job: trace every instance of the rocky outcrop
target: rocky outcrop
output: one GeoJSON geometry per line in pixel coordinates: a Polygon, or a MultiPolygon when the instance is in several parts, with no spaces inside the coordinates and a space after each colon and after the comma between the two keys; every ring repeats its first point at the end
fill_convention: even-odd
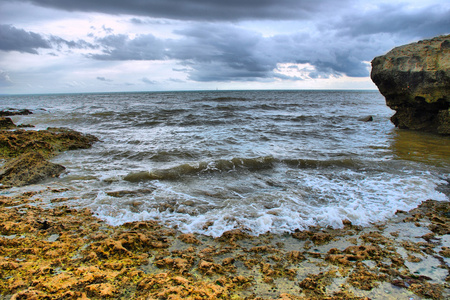
{"type": "Polygon", "coordinates": [[[0,169],[0,183],[3,187],[18,186],[22,186],[37,183],[47,179],[59,176],[66,168],[48,161],[46,159],[66,150],[81,149],[89,148],[94,142],[98,140],[95,136],[83,134],[69,129],[61,128],[50,128],[41,131],[28,130],[0,131],[0,158],[8,160],[0,169]]]}
{"type": "Polygon", "coordinates": [[[32,111],[31,111],[27,109],[19,109],[21,110],[13,109],[7,109],[9,110],[1,111],[0,112],[0,116],[7,116],[24,115],[28,115],[33,114],[32,111]]]}
{"type": "Polygon", "coordinates": [[[396,112],[391,121],[400,128],[436,132],[442,134],[450,134],[450,35],[446,35],[395,48],[386,54],[373,59],[371,77],[381,93],[386,99],[386,104],[396,112]]]}
{"type": "Polygon", "coordinates": [[[51,157],[63,151],[77,149],[85,149],[90,148],[93,143],[98,140],[95,136],[83,134],[76,131],[64,128],[49,128],[46,130],[39,130],[41,131],[29,130],[0,131],[0,158],[4,158],[6,159],[16,157],[25,153],[36,152],[47,158],[51,157]]]}
{"type": "Polygon", "coordinates": [[[49,178],[57,177],[65,170],[64,166],[56,164],[46,161],[42,155],[34,152],[30,152],[11,160],[0,168],[0,184],[7,186],[22,186],[37,183],[49,178]]]}

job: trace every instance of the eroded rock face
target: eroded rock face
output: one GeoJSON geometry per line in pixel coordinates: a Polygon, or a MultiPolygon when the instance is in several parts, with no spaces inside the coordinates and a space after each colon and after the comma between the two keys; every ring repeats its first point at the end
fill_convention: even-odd
{"type": "Polygon", "coordinates": [[[442,134],[450,134],[450,35],[447,35],[402,46],[393,49],[385,55],[373,58],[371,77],[381,93],[386,99],[386,104],[397,112],[390,120],[399,128],[436,132],[442,134]]]}

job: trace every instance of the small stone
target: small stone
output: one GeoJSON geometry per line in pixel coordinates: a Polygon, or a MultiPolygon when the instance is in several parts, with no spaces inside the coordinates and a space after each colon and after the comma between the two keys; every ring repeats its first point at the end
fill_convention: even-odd
{"type": "Polygon", "coordinates": [[[58,234],[53,234],[48,238],[47,239],[48,242],[53,242],[57,241],[60,235],[58,234]]]}
{"type": "Polygon", "coordinates": [[[373,117],[371,116],[366,116],[368,117],[360,118],[359,121],[366,122],[371,122],[373,121],[373,117]]]}
{"type": "Polygon", "coordinates": [[[188,244],[201,244],[201,242],[192,234],[181,234],[178,238],[182,241],[188,244]]]}

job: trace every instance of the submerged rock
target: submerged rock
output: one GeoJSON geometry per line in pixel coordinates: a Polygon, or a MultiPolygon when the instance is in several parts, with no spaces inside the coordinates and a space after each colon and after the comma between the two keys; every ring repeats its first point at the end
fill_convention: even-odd
{"type": "Polygon", "coordinates": [[[33,114],[32,111],[31,111],[27,109],[22,109],[18,110],[14,109],[7,109],[9,110],[1,111],[0,112],[0,116],[7,116],[22,115],[26,115],[33,114]]]}
{"type": "Polygon", "coordinates": [[[7,186],[22,186],[37,183],[46,179],[59,176],[66,168],[63,166],[46,161],[44,157],[39,153],[31,152],[22,155],[6,163],[0,170],[0,183],[7,186]]]}
{"type": "Polygon", "coordinates": [[[450,34],[402,46],[393,49],[385,55],[373,58],[371,77],[381,93],[386,99],[386,104],[397,112],[390,120],[399,128],[436,132],[442,134],[450,134],[450,34]]]}
{"type": "Polygon", "coordinates": [[[365,116],[367,117],[360,118],[359,121],[366,122],[372,122],[373,120],[373,116],[365,116]]]}

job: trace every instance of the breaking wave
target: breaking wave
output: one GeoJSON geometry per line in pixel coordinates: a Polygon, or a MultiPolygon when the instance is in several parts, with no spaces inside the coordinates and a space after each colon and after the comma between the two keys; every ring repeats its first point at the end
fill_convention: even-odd
{"type": "Polygon", "coordinates": [[[229,160],[224,159],[208,162],[187,163],[164,169],[157,169],[150,171],[145,171],[131,172],[124,177],[124,180],[131,182],[137,182],[151,180],[176,180],[184,176],[193,175],[199,175],[208,173],[222,173],[247,170],[250,171],[257,171],[270,169],[274,168],[276,164],[284,164],[290,167],[300,168],[304,169],[311,168],[342,168],[355,169],[360,168],[364,165],[363,162],[352,159],[330,160],[296,159],[277,159],[271,156],[266,157],[248,158],[233,158],[229,160]]]}

